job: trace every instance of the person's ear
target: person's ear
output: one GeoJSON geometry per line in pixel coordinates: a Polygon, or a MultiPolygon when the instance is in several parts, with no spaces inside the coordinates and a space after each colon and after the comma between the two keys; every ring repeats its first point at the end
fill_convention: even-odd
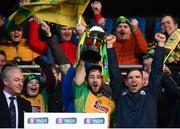
{"type": "Polygon", "coordinates": [[[6,79],[4,80],[3,81],[4,85],[8,85],[8,80],[6,79]]]}
{"type": "Polygon", "coordinates": [[[178,24],[175,24],[177,30],[178,27],[178,24]]]}

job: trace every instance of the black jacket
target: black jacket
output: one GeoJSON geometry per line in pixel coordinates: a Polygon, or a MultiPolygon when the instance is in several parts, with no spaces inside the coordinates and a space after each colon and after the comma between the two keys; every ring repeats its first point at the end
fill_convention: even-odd
{"type": "Polygon", "coordinates": [[[163,63],[165,52],[164,48],[157,47],[156,51],[155,52],[155,56],[152,63],[152,69],[149,78],[149,82],[148,86],[140,88],[138,92],[134,93],[130,92],[126,85],[124,83],[121,77],[121,74],[118,65],[116,56],[114,52],[114,49],[108,49],[108,55],[109,63],[110,75],[112,90],[112,94],[114,95],[115,103],[115,108],[117,116],[117,127],[119,128],[123,128],[127,127],[130,128],[141,127],[139,128],[156,127],[157,125],[157,102],[161,89],[161,81],[163,74],[163,63]]]}
{"type": "MultiPolygon", "coordinates": [[[[0,128],[10,128],[10,116],[8,108],[8,105],[4,94],[1,90],[0,95],[0,128]]],[[[19,112],[18,116],[19,116],[18,128],[24,128],[24,112],[32,112],[31,103],[23,98],[19,96],[17,96],[18,112],[19,112]]]]}

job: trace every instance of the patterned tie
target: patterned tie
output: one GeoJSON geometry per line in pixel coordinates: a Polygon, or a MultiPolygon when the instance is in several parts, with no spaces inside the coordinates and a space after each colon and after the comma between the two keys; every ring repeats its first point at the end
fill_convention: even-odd
{"type": "Polygon", "coordinates": [[[16,128],[16,114],[14,102],[15,97],[9,97],[10,101],[11,100],[9,108],[10,114],[11,129],[12,128],[16,128]]]}

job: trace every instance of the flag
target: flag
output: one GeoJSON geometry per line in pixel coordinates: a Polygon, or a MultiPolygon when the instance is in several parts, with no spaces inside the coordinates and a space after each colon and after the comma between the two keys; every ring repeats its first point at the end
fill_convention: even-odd
{"type": "Polygon", "coordinates": [[[31,11],[25,8],[21,7],[19,7],[17,11],[12,14],[9,18],[9,20],[6,26],[6,27],[8,31],[12,29],[15,25],[20,25],[22,23],[31,16],[32,16],[32,15],[31,11]]]}
{"type": "Polygon", "coordinates": [[[110,82],[109,70],[108,61],[107,49],[107,45],[105,44],[107,44],[105,38],[102,42],[102,44],[100,48],[101,59],[102,63],[102,72],[104,79],[104,83],[108,85],[110,82]]]}
{"type": "MultiPolygon", "coordinates": [[[[29,4],[19,7],[18,11],[17,11],[11,16],[10,17],[10,21],[14,21],[16,25],[17,24],[21,24],[22,23],[31,16],[38,18],[42,20],[54,23],[68,26],[73,27],[75,27],[78,21],[79,17],[81,17],[90,1],[91,0],[42,0],[34,2],[33,2],[29,4]],[[27,10],[25,14],[23,10],[27,10]],[[28,16],[27,14],[28,12],[28,16]]],[[[85,23],[82,18],[81,24],[82,23],[85,23]]]]}

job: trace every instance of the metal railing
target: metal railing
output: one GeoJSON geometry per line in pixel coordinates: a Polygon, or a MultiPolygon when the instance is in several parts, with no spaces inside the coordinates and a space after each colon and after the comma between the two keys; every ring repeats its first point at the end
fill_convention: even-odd
{"type": "MultiPolygon", "coordinates": [[[[40,66],[38,65],[19,65],[17,66],[23,70],[28,69],[40,69],[40,66]]],[[[32,73],[26,72],[23,71],[23,75],[27,75],[32,73]]],[[[40,75],[42,74],[39,72],[33,72],[33,74],[40,75]]]]}
{"type": "MultiPolygon", "coordinates": [[[[19,68],[24,69],[38,69],[41,67],[38,65],[18,65],[19,68]]],[[[136,68],[142,68],[142,65],[119,65],[120,70],[121,69],[125,69],[136,68]]],[[[127,75],[127,73],[126,72],[122,72],[122,75],[127,75]]],[[[41,75],[41,73],[34,73],[33,71],[33,74],[41,75]]],[[[27,75],[31,73],[27,73],[25,72],[22,74],[27,75]]]]}
{"type": "MultiPolygon", "coordinates": [[[[142,65],[119,65],[119,68],[122,69],[136,68],[142,68],[142,65]]],[[[17,66],[23,69],[30,68],[30,69],[32,68],[36,69],[34,68],[40,68],[40,66],[38,65],[19,65],[17,66]]]]}
{"type": "Polygon", "coordinates": [[[142,68],[142,65],[119,65],[120,70],[121,69],[125,69],[136,68],[142,68]]]}
{"type": "Polygon", "coordinates": [[[38,65],[18,65],[19,68],[26,69],[36,69],[41,67],[38,65]]]}

